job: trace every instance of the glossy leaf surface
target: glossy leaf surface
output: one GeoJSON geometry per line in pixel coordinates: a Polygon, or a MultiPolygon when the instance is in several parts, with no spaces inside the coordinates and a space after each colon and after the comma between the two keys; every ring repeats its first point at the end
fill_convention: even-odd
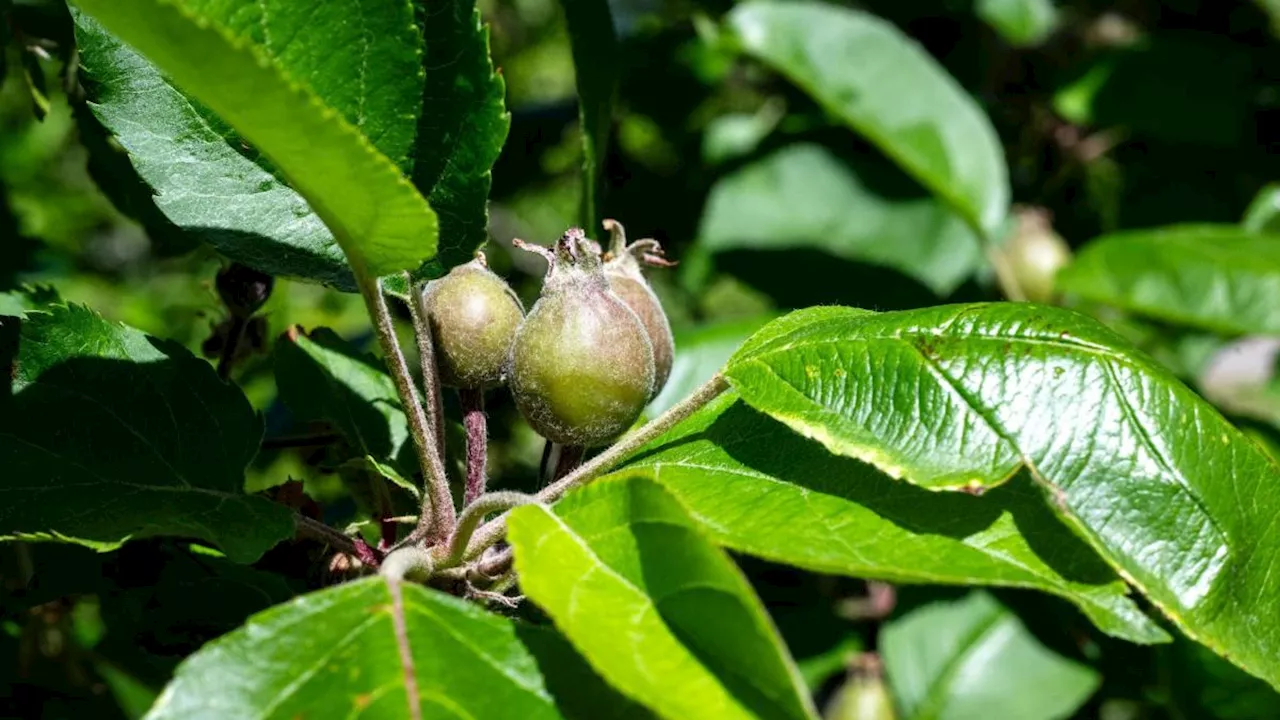
{"type": "Polygon", "coordinates": [[[1228,333],[1280,333],[1280,236],[1257,234],[1232,225],[1206,226],[1175,226],[1151,230],[1122,232],[1098,238],[1085,247],[1072,264],[1059,273],[1060,288],[1079,296],[1168,322],[1228,333]]]}
{"type": "Polygon", "coordinates": [[[886,21],[859,11],[818,2],[773,2],[754,0],[736,6],[726,21],[744,51],[782,73],[838,118],[863,135],[920,182],[942,198],[977,230],[993,235],[1008,211],[1010,189],[1001,146],[991,125],[979,107],[925,51],[886,21]]]}
{"type": "Polygon", "coordinates": [[[1000,486],[1026,468],[1056,513],[1188,634],[1254,674],[1280,685],[1280,628],[1269,599],[1280,596],[1280,575],[1271,570],[1280,552],[1280,527],[1273,521],[1280,506],[1280,468],[1256,445],[1166,370],[1095,321],[1072,311],[1035,305],[993,303],[878,314],[846,308],[817,308],[795,313],[771,324],[746,343],[730,362],[725,373],[747,402],[839,454],[859,458],[907,482],[929,488],[980,491],[1000,486]]]}
{"type": "Polygon", "coordinates": [[[413,718],[510,718],[514,720],[562,717],[545,688],[535,660],[520,641],[511,622],[464,601],[409,583],[391,584],[375,576],[306,595],[253,616],[245,626],[214,641],[186,660],[147,716],[150,720],[245,717],[290,719],[304,717],[413,718]]]}
{"type": "Polygon", "coordinates": [[[1169,638],[1126,597],[1127,588],[1094,552],[1059,522],[1024,475],[979,497],[964,494],[936,493],[895,481],[866,463],[838,456],[751,408],[731,391],[642,450],[615,475],[652,477],[673,494],[716,543],[740,552],[820,572],[900,582],[1021,587],[1052,593],[1071,601],[1105,632],[1137,642],[1160,642],[1169,638]]]}
{"type": "MultiPolygon", "coordinates": [[[[257,452],[263,424],[239,389],[222,382],[209,364],[178,346],[107,321],[83,307],[71,306],[30,313],[21,322],[20,345],[13,366],[12,397],[0,397],[0,537],[74,542],[102,550],[114,549],[129,539],[160,535],[197,538],[215,544],[237,562],[250,562],[295,530],[288,509],[242,492],[245,468],[257,452]]],[[[0,324],[18,323],[15,318],[4,318],[0,324]]]]}
{"type": "MultiPolygon", "coordinates": [[[[329,243],[335,241],[354,269],[374,276],[414,267],[434,255],[437,232],[436,215],[390,159],[326,97],[311,88],[329,86],[340,102],[357,100],[361,112],[418,106],[416,94],[371,95],[349,87],[359,74],[330,81],[328,72],[316,68],[306,45],[291,46],[303,59],[289,66],[290,49],[278,48],[279,60],[245,36],[226,28],[246,16],[212,17],[170,0],[86,0],[76,4],[94,18],[81,17],[78,28],[87,71],[104,89],[97,106],[99,118],[118,134],[142,175],[160,194],[159,206],[179,225],[216,228],[208,237],[220,249],[250,265],[277,274],[298,275],[350,287],[349,275],[329,243]],[[231,130],[270,161],[270,166],[243,157],[252,152],[228,134],[231,130]],[[247,200],[236,213],[225,213],[227,198],[247,200]]],[[[362,128],[387,148],[406,148],[405,128],[392,123],[362,128]]],[[[386,39],[392,42],[413,24],[407,5],[386,2],[403,12],[386,39]]],[[[342,7],[358,13],[355,5],[320,3],[316,11],[343,24],[342,7]]],[[[340,71],[359,72],[344,50],[324,59],[340,71]]],[[[286,35],[305,30],[309,15],[305,12],[278,30],[286,35]]],[[[384,70],[421,81],[417,65],[399,71],[393,62],[384,70]]],[[[417,60],[411,41],[391,55],[417,60]]],[[[270,45],[269,23],[249,25],[270,45]]],[[[387,81],[390,87],[401,87],[402,78],[387,81]]]]}
{"type": "Polygon", "coordinates": [[[569,495],[552,509],[529,505],[515,510],[509,521],[509,538],[516,550],[516,563],[523,591],[552,617],[562,632],[609,683],[664,717],[769,718],[812,718],[806,691],[771,622],[747,582],[727,556],[704,539],[677,502],[658,485],[641,478],[596,482],[569,495]]]}

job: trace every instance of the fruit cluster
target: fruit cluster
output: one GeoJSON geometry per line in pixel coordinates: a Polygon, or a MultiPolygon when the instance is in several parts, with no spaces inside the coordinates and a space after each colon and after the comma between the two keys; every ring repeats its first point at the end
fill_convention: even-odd
{"type": "Polygon", "coordinates": [[[627,430],[668,379],[675,350],[670,327],[660,303],[641,272],[641,264],[667,266],[659,243],[648,238],[628,245],[622,225],[610,220],[603,223],[612,236],[607,252],[577,228],[567,230],[552,249],[516,241],[516,247],[543,255],[550,265],[539,298],[528,314],[505,281],[489,270],[482,255],[425,286],[422,300],[434,341],[441,383],[464,390],[481,390],[508,384],[520,411],[540,436],[565,446],[591,447],[605,444],[627,430]]]}

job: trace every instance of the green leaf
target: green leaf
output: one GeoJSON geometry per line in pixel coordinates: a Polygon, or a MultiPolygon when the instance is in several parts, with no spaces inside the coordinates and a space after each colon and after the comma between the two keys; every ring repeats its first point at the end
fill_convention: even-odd
{"type": "Polygon", "coordinates": [[[274,347],[276,382],[281,398],[301,420],[326,420],[341,431],[352,446],[379,463],[392,463],[409,439],[408,425],[394,384],[378,360],[360,352],[327,328],[320,328],[310,334],[280,339],[274,347]]]}
{"type": "Polygon", "coordinates": [[[764,104],[756,113],[731,113],[715,117],[708,122],[702,141],[702,160],[709,165],[718,165],[752,153],[776,127],[783,118],[786,110],[780,100],[764,104]]]}
{"type": "Polygon", "coordinates": [[[505,83],[495,72],[489,54],[489,38],[474,0],[413,0],[425,35],[427,76],[419,124],[413,180],[440,217],[440,248],[432,275],[439,275],[451,267],[469,261],[476,250],[487,241],[487,205],[493,167],[507,136],[511,119],[504,106],[505,83]]]}
{"type": "Polygon", "coordinates": [[[686,397],[720,370],[738,347],[750,336],[772,319],[769,315],[708,325],[702,325],[690,330],[676,332],[674,339],[676,348],[671,373],[665,386],[645,410],[650,417],[655,417],[686,397]]]}
{"type": "Polygon", "coordinates": [[[1007,42],[1016,47],[1030,47],[1041,44],[1057,27],[1059,19],[1058,12],[1052,0],[977,0],[975,9],[978,16],[1000,34],[1007,42]]]}
{"type": "Polygon", "coordinates": [[[657,484],[638,478],[596,482],[569,495],[552,509],[528,505],[513,512],[508,525],[523,591],[555,620],[558,627],[608,682],[667,718],[807,718],[813,715],[805,689],[772,624],[748,584],[730,560],[701,536],[679,504],[657,484]]]}
{"type": "MultiPolygon", "coordinates": [[[[133,155],[140,174],[160,192],[159,205],[177,225],[215,228],[207,236],[219,249],[251,265],[278,274],[310,277],[348,288],[353,287],[317,216],[356,273],[379,276],[414,267],[434,256],[437,236],[436,215],[380,148],[403,152],[413,131],[421,83],[417,45],[411,42],[373,54],[368,38],[404,39],[413,23],[407,3],[385,0],[382,12],[365,14],[362,5],[342,3],[311,6],[272,2],[285,18],[279,27],[261,21],[261,6],[223,18],[197,14],[195,0],[180,6],[173,0],[84,0],[76,3],[111,33],[143,54],[155,67],[116,42],[91,20],[82,16],[77,28],[87,71],[103,86],[95,111],[133,155]],[[389,61],[376,78],[363,78],[364,89],[352,89],[352,76],[331,75],[319,66],[328,62],[359,79],[361,66],[389,61]],[[244,158],[253,153],[238,142],[228,143],[228,127],[270,161],[271,167],[244,158]],[[324,37],[323,52],[316,54],[317,40],[288,43],[270,52],[273,37],[300,37],[324,37]],[[330,47],[334,33],[356,32],[355,40],[330,47]],[[237,37],[227,26],[242,22],[250,37],[237,37]],[[348,121],[354,101],[359,128],[348,121]],[[387,90],[381,83],[383,69],[391,73],[387,90]],[[247,200],[228,213],[228,200],[247,200]],[[413,59],[410,70],[395,60],[413,59]],[[411,88],[397,73],[414,79],[411,88]],[[278,182],[277,172],[293,190],[278,182]],[[191,157],[210,159],[192,164],[191,157]]],[[[218,2],[207,9],[230,11],[218,2]]]]}
{"type": "Polygon", "coordinates": [[[1146,230],[1122,232],[1104,236],[1086,245],[1070,266],[1058,273],[1059,288],[1084,298],[1165,321],[1231,334],[1280,332],[1280,236],[1261,235],[1230,225],[1186,225],[1146,230]]]}
{"type": "Polygon", "coordinates": [[[152,720],[245,717],[286,719],[304,717],[452,718],[456,717],[529,719],[560,717],[530,654],[521,644],[511,623],[459,599],[413,584],[391,584],[376,576],[303,596],[254,616],[244,627],[208,644],[184,662],[147,717],[152,720]]]}
{"type": "Polygon", "coordinates": [[[238,389],[221,381],[209,365],[177,346],[109,322],[83,307],[72,306],[28,313],[22,324],[11,399],[0,395],[0,493],[0,537],[65,541],[110,551],[131,538],[165,535],[197,538],[215,544],[236,562],[250,562],[295,531],[289,510],[264,499],[243,494],[244,470],[258,450],[263,423],[238,389]]]}
{"type": "Polygon", "coordinates": [[[1070,311],[1037,305],[993,303],[879,314],[843,308],[821,308],[795,313],[761,330],[730,362],[725,373],[747,402],[839,454],[860,458],[899,478],[928,488],[978,491],[999,486],[1026,468],[1058,515],[1190,636],[1274,685],[1280,684],[1280,625],[1269,598],[1280,597],[1280,574],[1272,571],[1273,559],[1280,556],[1280,467],[1209,405],[1158,364],[1094,320],[1070,311]]]}
{"type": "Polygon", "coordinates": [[[1092,669],[1052,652],[1039,643],[1014,614],[985,592],[974,592],[954,602],[939,602],[921,607],[887,623],[881,631],[878,647],[901,719],[959,720],[973,718],[1017,718],[1021,720],[1055,720],[1069,717],[1096,691],[1101,677],[1092,669]]]}
{"type": "Polygon", "coordinates": [[[866,13],[817,2],[775,2],[752,0],[737,6],[728,16],[728,25],[746,53],[773,67],[809,94],[827,110],[861,134],[947,203],[980,233],[993,237],[1008,212],[1010,189],[1001,145],[987,117],[950,76],[919,46],[887,22],[866,13]]]}
{"type": "Polygon", "coordinates": [[[621,694],[602,679],[564,637],[551,627],[517,624],[515,630],[521,641],[534,657],[545,680],[547,688],[556,700],[557,706],[563,715],[574,720],[598,720],[603,717],[612,720],[650,720],[656,717],[650,711],[621,694]]]}
{"type": "Polygon", "coordinates": [[[1249,206],[1242,221],[1242,227],[1251,232],[1280,234],[1280,183],[1272,183],[1262,189],[1249,206]]]}
{"type": "Polygon", "coordinates": [[[1005,586],[1041,590],[1070,600],[1106,633],[1136,642],[1162,642],[1169,638],[1126,597],[1127,587],[1088,546],[1057,520],[1025,475],[980,497],[928,491],[890,479],[868,464],[834,455],[747,406],[731,391],[639,452],[616,476],[645,476],[657,480],[682,503],[716,543],[747,554],[820,572],[908,583],[1005,586]]]}
{"type": "Polygon", "coordinates": [[[574,64],[579,105],[579,119],[584,155],[581,222],[590,235],[601,227],[601,196],[604,178],[604,165],[613,122],[613,115],[620,69],[621,52],[609,3],[596,0],[562,0],[574,64]]]}
{"type": "Polygon", "coordinates": [[[712,189],[699,229],[699,242],[712,252],[735,250],[785,250],[799,247],[821,249],[837,257],[895,268],[920,281],[941,296],[951,292],[984,262],[978,239],[959,217],[933,198],[912,192],[912,188],[873,186],[870,182],[885,177],[883,164],[864,162],[849,168],[820,146],[801,143],[782,149],[721,179],[712,189]]]}

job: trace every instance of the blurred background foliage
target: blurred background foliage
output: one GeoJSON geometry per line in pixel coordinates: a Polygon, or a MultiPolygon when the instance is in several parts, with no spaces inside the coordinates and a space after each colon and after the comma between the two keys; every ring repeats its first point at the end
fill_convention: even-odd
{"type": "MultiPolygon", "coordinates": [[[[719,0],[612,0],[624,71],[605,174],[604,215],[622,220],[632,237],[656,236],[681,265],[651,277],[675,328],[678,355],[672,381],[650,412],[674,403],[766,320],[791,308],[834,303],[888,310],[1000,297],[975,238],[900,170],[789,83],[719,43],[715,22],[733,3],[719,0]]],[[[1110,231],[1186,223],[1275,224],[1280,157],[1280,6],[1272,0],[867,0],[856,5],[891,22],[922,45],[987,112],[1005,149],[1015,203],[1034,209],[1074,248],[1110,231]]],[[[17,288],[47,286],[114,319],[216,358],[227,318],[212,283],[224,261],[161,217],[123,154],[85,109],[66,6],[54,0],[0,0],[0,294],[0,309],[23,302],[17,288]]],[[[253,612],[332,579],[331,560],[304,546],[283,545],[249,568],[181,543],[145,540],[108,555],[50,545],[0,547],[0,717],[139,717],[181,658],[253,612]]],[[[843,718],[864,717],[848,707],[874,707],[880,667],[867,667],[862,650],[909,646],[938,614],[1005,613],[1040,650],[1052,649],[1046,672],[1066,673],[1082,697],[1034,717],[1147,718],[1280,718],[1277,694],[1190,642],[1144,649],[1105,639],[1061,600],[1012,592],[968,596],[953,590],[914,589],[899,591],[896,609],[867,606],[883,589],[746,560],[745,566],[788,639],[812,688],[843,718]]],[[[489,259],[530,304],[539,290],[540,260],[510,252],[511,237],[547,243],[578,217],[581,158],[572,60],[561,11],[555,0],[480,0],[513,117],[509,139],[493,173],[489,259]]],[[[369,347],[367,319],[357,297],[281,278],[249,342],[237,379],[266,418],[268,439],[305,432],[277,397],[270,342],[293,325],[330,328],[349,341],[369,347]]],[[[1280,388],[1271,388],[1277,344],[1264,342],[1247,392],[1196,381],[1231,339],[1099,310],[1100,315],[1251,426],[1266,443],[1280,415],[1280,388]]],[[[357,501],[319,448],[263,450],[246,481],[249,491],[266,490],[315,507],[337,526],[356,518],[357,501]]],[[[534,484],[541,445],[504,397],[494,394],[492,475],[511,488],[534,484]]],[[[1012,655],[985,670],[1011,673],[1012,655]]]]}

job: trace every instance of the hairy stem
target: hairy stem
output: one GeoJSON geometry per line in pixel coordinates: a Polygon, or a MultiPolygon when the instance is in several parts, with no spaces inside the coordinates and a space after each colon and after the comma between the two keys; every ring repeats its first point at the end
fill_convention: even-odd
{"type": "Polygon", "coordinates": [[[480,497],[474,502],[467,506],[461,515],[455,532],[450,541],[448,553],[442,567],[454,567],[461,563],[462,558],[467,549],[468,543],[478,525],[486,516],[495,512],[506,511],[518,506],[540,502],[538,497],[524,493],[504,491],[487,494],[480,497]]]}
{"type": "Polygon", "coordinates": [[[378,280],[357,275],[361,292],[374,324],[374,329],[406,414],[426,486],[419,523],[410,536],[414,540],[442,541],[452,533],[456,517],[443,460],[424,409],[395,334],[394,323],[378,280]]]}
{"type": "Polygon", "coordinates": [[[484,407],[484,391],[480,389],[460,389],[458,394],[463,414],[463,419],[467,437],[466,454],[466,481],[464,495],[464,507],[468,506],[484,494],[487,482],[487,420],[484,407]]]}
{"type": "Polygon", "coordinates": [[[386,556],[380,569],[380,574],[392,582],[397,582],[407,579],[420,582],[424,582],[430,578],[434,568],[434,564],[429,552],[424,549],[414,546],[406,546],[393,551],[386,556]]]}
{"type": "MultiPolygon", "coordinates": [[[[568,490],[587,483],[612,469],[634,451],[663,434],[723,393],[729,386],[723,376],[718,373],[683,400],[650,422],[623,437],[612,446],[572,472],[543,489],[535,496],[538,502],[549,504],[560,498],[568,490]]],[[[504,536],[506,513],[480,527],[472,536],[463,555],[463,559],[472,560],[478,557],[484,550],[498,542],[504,536]]]]}
{"type": "Polygon", "coordinates": [[[421,288],[415,288],[410,274],[406,271],[404,278],[409,291],[407,302],[415,331],[415,337],[419,354],[423,386],[427,402],[428,423],[435,433],[437,448],[442,459],[445,455],[445,441],[443,413],[439,378],[434,351],[434,339],[422,302],[421,288]]]}

